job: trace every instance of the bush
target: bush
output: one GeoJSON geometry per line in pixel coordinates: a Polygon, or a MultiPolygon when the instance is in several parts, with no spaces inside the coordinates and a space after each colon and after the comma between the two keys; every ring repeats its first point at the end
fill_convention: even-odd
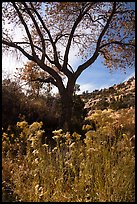
{"type": "Polygon", "coordinates": [[[36,98],[30,96],[26,96],[21,90],[20,86],[15,82],[9,79],[7,80],[3,80],[2,89],[2,127],[3,127],[5,131],[9,128],[9,125],[12,131],[16,131],[16,125],[17,121],[21,120],[22,122],[22,118],[28,121],[29,125],[35,121],[43,121],[45,126],[46,123],[46,130],[52,132],[58,125],[59,111],[57,110],[61,110],[57,107],[59,107],[57,100],[55,97],[49,96],[44,97],[40,96],[36,98]]]}
{"type": "Polygon", "coordinates": [[[23,101],[25,101],[25,96],[22,92],[20,88],[17,84],[16,82],[13,82],[9,79],[5,80],[3,80],[2,89],[2,125],[5,130],[8,126],[9,125],[14,125],[16,124],[19,113],[21,113],[24,109],[23,105],[23,101]]]}

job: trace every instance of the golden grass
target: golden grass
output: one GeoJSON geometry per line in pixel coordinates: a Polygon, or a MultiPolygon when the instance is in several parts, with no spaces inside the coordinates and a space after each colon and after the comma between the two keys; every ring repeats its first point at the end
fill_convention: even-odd
{"type": "MultiPolygon", "coordinates": [[[[41,145],[41,137],[44,132],[42,129],[42,123],[38,123],[36,122],[30,125],[24,120],[16,125],[20,128],[20,133],[17,140],[16,136],[12,134],[12,138],[15,138],[13,143],[9,140],[9,136],[4,133],[3,136],[3,158],[2,162],[3,170],[2,174],[3,178],[3,201],[40,202],[119,202],[128,202],[135,201],[135,165],[134,150],[128,134],[121,132],[125,129],[122,123],[122,129],[116,130],[117,127],[114,128],[115,119],[109,115],[110,110],[105,112],[102,111],[95,113],[91,119],[96,119],[99,125],[96,132],[90,130],[90,127],[85,134],[85,139],[81,141],[81,136],[75,132],[71,136],[68,131],[66,134],[61,129],[53,131],[54,135],[54,140],[56,140],[57,144],[53,149],[46,144],[41,145]],[[19,153],[20,152],[24,143],[26,146],[26,154],[19,153]],[[17,150],[16,158],[13,153],[13,149],[17,150]],[[7,190],[10,185],[9,191],[7,190]]],[[[128,128],[128,133],[131,131],[128,128]]],[[[127,118],[130,123],[132,122],[127,118]]]]}

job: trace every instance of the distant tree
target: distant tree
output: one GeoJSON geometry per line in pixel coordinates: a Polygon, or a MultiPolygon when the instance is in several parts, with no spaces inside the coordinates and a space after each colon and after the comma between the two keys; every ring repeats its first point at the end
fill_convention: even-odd
{"type": "Polygon", "coordinates": [[[74,89],[74,93],[76,93],[80,91],[80,85],[79,84],[75,84],[74,89]]]}
{"type": "Polygon", "coordinates": [[[88,93],[88,90],[85,91],[81,94],[85,95],[88,95],[89,91],[88,93]]]}
{"type": "Polygon", "coordinates": [[[41,70],[39,66],[34,62],[32,61],[28,61],[24,66],[20,68],[16,68],[15,76],[20,79],[20,83],[21,82],[23,81],[27,83],[26,84],[25,89],[28,95],[32,95],[33,97],[37,97],[43,92],[42,94],[45,95],[49,95],[53,87],[51,83],[45,84],[43,80],[49,76],[46,72],[41,70]]]}
{"type": "Polygon", "coordinates": [[[67,130],[71,128],[72,120],[73,98],[73,94],[76,81],[83,71],[90,67],[101,55],[104,59],[104,64],[110,69],[119,67],[124,69],[134,64],[135,36],[135,7],[134,2],[2,2],[2,21],[3,25],[2,38],[3,50],[9,50],[11,48],[21,53],[30,60],[37,64],[39,68],[49,74],[43,81],[55,85],[58,89],[60,94],[62,105],[62,114],[60,122],[63,129],[67,130]],[[84,58],[75,70],[70,64],[69,57],[70,59],[70,53],[76,48],[77,50],[77,57],[84,58]],[[17,41],[14,37],[14,34],[10,29],[6,27],[7,24],[12,26],[14,25],[14,31],[18,28],[22,29],[22,40],[17,41]],[[65,75],[67,82],[67,86],[63,81],[65,75]]]}

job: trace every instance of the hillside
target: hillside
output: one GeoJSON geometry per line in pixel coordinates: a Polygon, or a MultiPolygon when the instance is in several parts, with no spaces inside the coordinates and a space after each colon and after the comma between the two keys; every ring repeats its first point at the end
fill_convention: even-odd
{"type": "Polygon", "coordinates": [[[134,108],[135,106],[135,77],[133,77],[126,81],[117,85],[112,86],[107,89],[96,90],[90,93],[86,93],[81,95],[81,99],[85,102],[85,108],[86,110],[87,108],[89,116],[94,110],[100,109],[103,110],[109,108],[114,109],[112,110],[117,110],[125,108],[130,108],[130,107],[134,108]]]}

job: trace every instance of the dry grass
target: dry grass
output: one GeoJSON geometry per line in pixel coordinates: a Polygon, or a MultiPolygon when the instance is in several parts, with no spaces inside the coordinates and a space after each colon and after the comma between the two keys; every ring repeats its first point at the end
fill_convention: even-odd
{"type": "MultiPolygon", "coordinates": [[[[7,134],[3,133],[3,158],[2,162],[3,170],[3,201],[40,202],[118,202],[128,202],[135,201],[135,165],[134,150],[129,135],[125,131],[123,123],[120,130],[112,116],[111,111],[104,111],[96,112],[92,117],[99,125],[96,132],[91,131],[89,126],[85,134],[85,140],[80,140],[81,136],[76,133],[71,134],[65,133],[61,130],[54,131],[54,138],[58,144],[52,149],[47,144],[41,145],[41,139],[43,132],[41,123],[36,122],[31,125],[24,121],[17,124],[20,129],[20,133],[18,136],[12,135],[14,141],[12,144],[7,134]],[[23,145],[26,144],[26,154],[24,155],[20,153],[23,145]],[[14,157],[13,149],[16,149],[18,153],[14,157]]],[[[124,124],[131,123],[128,113],[126,116],[128,121],[124,124]]],[[[130,127],[127,132],[130,133],[130,127]]],[[[131,129],[133,133],[133,125],[131,129]]]]}

